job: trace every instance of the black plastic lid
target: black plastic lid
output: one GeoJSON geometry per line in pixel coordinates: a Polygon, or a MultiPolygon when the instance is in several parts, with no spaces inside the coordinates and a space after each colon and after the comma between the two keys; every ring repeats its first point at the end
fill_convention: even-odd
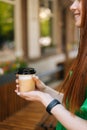
{"type": "Polygon", "coordinates": [[[30,67],[26,68],[20,68],[18,69],[16,74],[25,74],[23,75],[31,74],[35,74],[36,72],[34,68],[28,68],[30,67]]]}

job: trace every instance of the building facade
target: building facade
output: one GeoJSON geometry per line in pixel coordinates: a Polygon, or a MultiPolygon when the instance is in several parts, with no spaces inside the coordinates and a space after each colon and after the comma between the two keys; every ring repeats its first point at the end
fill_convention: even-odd
{"type": "MultiPolygon", "coordinates": [[[[69,56],[70,52],[71,52],[77,49],[78,45],[79,34],[77,29],[75,28],[74,24],[74,20],[69,9],[70,3],[66,0],[66,2],[58,0],[0,0],[0,3],[6,4],[12,6],[13,10],[13,35],[13,40],[12,44],[14,44],[14,46],[10,54],[9,51],[5,54],[3,54],[3,50],[4,49],[0,50],[0,55],[3,55],[3,58],[1,57],[0,61],[13,60],[15,60],[15,58],[22,58],[27,60],[30,66],[34,66],[35,67],[41,72],[43,67],[48,70],[49,68],[51,69],[56,67],[57,63],[66,60],[66,57],[69,56]],[[43,17],[45,20],[45,22],[43,22],[43,17]],[[45,27],[45,31],[43,31],[44,29],[44,25],[45,27]],[[10,56],[8,55],[13,54],[10,56]]],[[[74,58],[75,57],[77,53],[73,53],[74,58]]]]}

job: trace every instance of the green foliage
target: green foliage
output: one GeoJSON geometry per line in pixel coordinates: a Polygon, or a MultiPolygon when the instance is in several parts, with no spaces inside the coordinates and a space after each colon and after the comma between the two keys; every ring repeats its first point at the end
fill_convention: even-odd
{"type": "Polygon", "coordinates": [[[9,40],[9,41],[13,40],[13,26],[14,22],[13,17],[13,6],[3,2],[0,2],[0,43],[2,43],[4,41],[9,40]]]}
{"type": "Polygon", "coordinates": [[[27,67],[27,65],[26,61],[18,59],[14,60],[16,61],[9,61],[1,63],[0,62],[0,67],[3,71],[5,75],[6,74],[9,73],[14,72],[19,68],[27,67]]]}
{"type": "Polygon", "coordinates": [[[51,25],[50,19],[44,19],[40,21],[40,29],[41,35],[42,37],[49,36],[50,36],[51,31],[51,27],[50,23],[51,25]]]}

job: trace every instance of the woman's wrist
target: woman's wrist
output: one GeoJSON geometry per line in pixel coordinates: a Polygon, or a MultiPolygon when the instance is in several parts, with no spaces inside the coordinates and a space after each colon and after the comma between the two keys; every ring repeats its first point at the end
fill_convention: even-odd
{"type": "Polygon", "coordinates": [[[52,114],[51,111],[56,105],[61,104],[57,99],[53,99],[48,105],[46,108],[46,111],[50,114],[52,114]]]}
{"type": "Polygon", "coordinates": [[[41,97],[40,100],[40,101],[46,108],[48,105],[54,98],[49,95],[51,94],[46,93],[42,93],[40,97],[41,97]]]}

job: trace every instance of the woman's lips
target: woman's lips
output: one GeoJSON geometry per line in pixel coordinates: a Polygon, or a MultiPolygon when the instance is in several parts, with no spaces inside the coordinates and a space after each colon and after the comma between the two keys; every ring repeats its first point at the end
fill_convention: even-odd
{"type": "Polygon", "coordinates": [[[80,13],[75,13],[77,14],[74,14],[75,19],[76,18],[80,17],[80,13]]]}

